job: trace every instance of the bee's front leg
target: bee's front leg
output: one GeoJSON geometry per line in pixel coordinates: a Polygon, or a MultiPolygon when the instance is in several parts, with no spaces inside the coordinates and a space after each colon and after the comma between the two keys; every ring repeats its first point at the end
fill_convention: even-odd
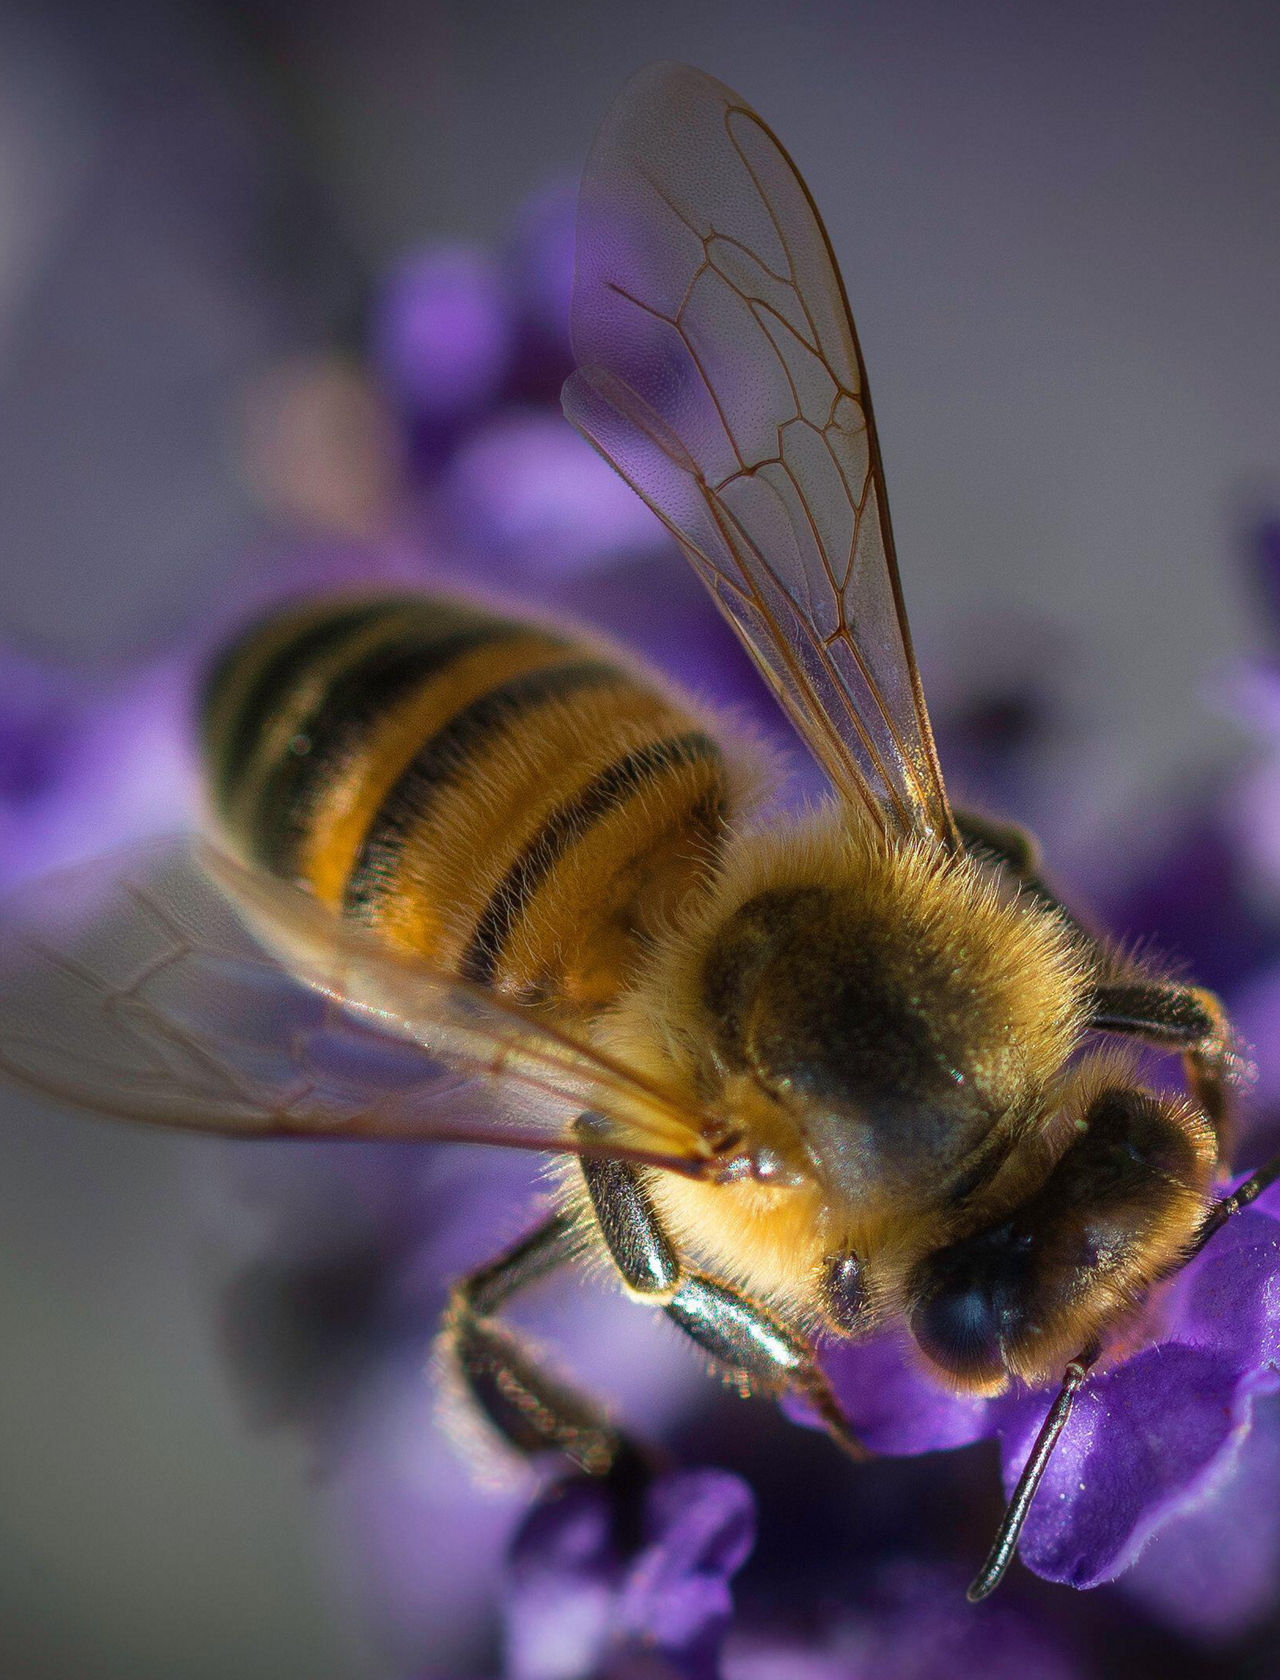
{"type": "Polygon", "coordinates": [[[629,1163],[608,1159],[583,1159],[583,1174],[603,1239],[628,1289],[638,1297],[662,1305],[668,1317],[744,1389],[758,1387],[775,1394],[790,1389],[809,1399],[829,1434],[853,1457],[860,1459],[870,1456],[851,1431],[831,1391],[811,1343],[788,1328],[776,1315],[735,1288],[702,1274],[683,1272],[676,1250],[661,1223],[640,1171],[629,1163]]]}
{"type": "Polygon", "coordinates": [[[851,1429],[820,1366],[814,1345],[785,1326],[773,1313],[732,1286],[695,1273],[685,1279],[665,1309],[669,1317],[745,1389],[759,1387],[773,1393],[791,1390],[809,1401],[830,1437],[851,1457],[860,1462],[873,1456],[851,1429]]]}

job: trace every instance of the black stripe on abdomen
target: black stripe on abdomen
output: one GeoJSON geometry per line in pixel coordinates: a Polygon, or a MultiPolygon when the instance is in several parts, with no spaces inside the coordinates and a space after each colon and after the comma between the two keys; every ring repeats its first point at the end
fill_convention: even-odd
{"type": "Polygon", "coordinates": [[[641,789],[652,789],[664,774],[700,762],[718,762],[721,756],[717,744],[699,730],[656,742],[629,752],[597,775],[584,789],[550,815],[536,835],[524,847],[482,911],[461,962],[461,973],[468,979],[491,986],[506,944],[526,907],[565,854],[601,820],[625,806],[641,789]]]}
{"type": "Polygon", "coordinates": [[[299,727],[299,739],[271,771],[263,786],[253,824],[252,839],[256,854],[271,871],[287,877],[297,872],[300,850],[309,835],[316,797],[327,789],[335,772],[357,755],[390,707],[414,691],[424,691],[464,656],[520,635],[523,628],[509,621],[489,619],[443,634],[434,642],[422,626],[411,628],[372,648],[341,672],[313,712],[299,727]]]}
{"type": "MultiPolygon", "coordinates": [[[[224,739],[210,742],[210,778],[216,801],[225,807],[235,798],[237,787],[261,740],[263,721],[281,709],[318,661],[339,649],[343,642],[367,629],[390,610],[404,608],[404,600],[385,598],[337,608],[294,632],[253,673],[230,718],[226,721],[224,739]]],[[[218,709],[224,686],[234,682],[254,656],[259,637],[269,635],[277,620],[271,620],[258,631],[252,631],[231,646],[214,667],[205,684],[203,709],[206,719],[218,709]]]]}
{"type": "Polygon", "coordinates": [[[614,685],[623,679],[617,665],[593,659],[554,664],[508,679],[459,710],[418,752],[383,802],[362,843],[344,891],[344,914],[365,918],[391,886],[392,877],[406,841],[429,826],[438,795],[466,774],[474,754],[494,744],[509,727],[525,719],[532,708],[567,698],[588,688],[614,685]]]}

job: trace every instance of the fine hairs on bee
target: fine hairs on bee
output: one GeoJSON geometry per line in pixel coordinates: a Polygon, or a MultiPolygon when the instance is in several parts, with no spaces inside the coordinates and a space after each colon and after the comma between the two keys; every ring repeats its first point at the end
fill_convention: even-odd
{"type": "Polygon", "coordinates": [[[833,1002],[832,967],[851,969],[855,952],[888,980],[888,991],[913,993],[939,1047],[951,1039],[976,1050],[969,1075],[984,1116],[980,1149],[990,1149],[996,1127],[1012,1156],[999,1188],[1006,1199],[1047,1166],[1041,1135],[1050,1120],[1036,1095],[1057,1074],[1080,1041],[1090,964],[1063,921],[1039,911],[973,860],[909,839],[887,838],[834,805],[766,830],[741,832],[730,845],[714,880],[600,1025],[601,1038],[623,1058],[739,1119],[756,1144],[775,1152],[788,1182],[720,1185],[665,1179],[654,1197],[684,1251],[755,1296],[815,1327],[824,1320],[821,1287],[823,1260],[834,1251],[855,1251],[866,1261],[864,1287],[879,1319],[900,1309],[910,1260],[987,1206],[970,1194],[951,1206],[945,1193],[921,1198],[907,1182],[851,1197],[813,1175],[813,1161],[784,1106],[760,1084],[761,1067],[745,1065],[756,1045],[781,1036],[801,1059],[816,1025],[805,994],[833,1002]],[[757,1019],[747,1022],[737,1001],[771,942],[795,954],[774,995],[755,999],[757,1019]]]}
{"type": "Polygon", "coordinates": [[[951,808],[911,647],[871,398],[844,287],[815,204],[781,143],[739,95],[698,70],[658,64],[628,82],[594,141],[581,187],[566,417],[651,507],[703,581],[831,785],[829,800],[795,817],[759,805],[768,766],[743,733],[606,640],[476,599],[359,593],[283,607],[244,632],[211,667],[203,702],[205,837],[39,883],[0,909],[0,1069],[38,1089],[109,1115],[235,1134],[482,1142],[556,1156],[555,1205],[524,1238],[453,1285],[438,1350],[454,1391],[518,1454],[553,1450],[633,1491],[648,1461],[622,1428],[501,1321],[510,1297],[559,1268],[587,1260],[666,1318],[741,1389],[797,1395],[851,1457],[866,1455],[823,1368],[822,1342],[894,1325],[930,1378],[959,1392],[994,1395],[1017,1383],[1060,1385],[971,1598],[998,1583],[1074,1401],[1096,1363],[1137,1345],[1149,1292],[1280,1174],[1277,1158],[1222,1198],[1242,1058],[1219,1000],[1094,936],[1052,893],[1030,838],[1011,825],[951,808]],[[1181,1057],[1185,1094],[1144,1087],[1117,1042],[1181,1057]]]}
{"type": "Polygon", "coordinates": [[[333,909],[458,975],[563,1015],[588,1013],[613,994],[645,934],[664,920],[720,849],[728,814],[747,798],[756,772],[744,753],[726,754],[697,707],[615,648],[447,599],[343,597],[269,619],[229,650],[208,683],[204,715],[211,802],[228,844],[247,862],[300,884],[333,909]]]}

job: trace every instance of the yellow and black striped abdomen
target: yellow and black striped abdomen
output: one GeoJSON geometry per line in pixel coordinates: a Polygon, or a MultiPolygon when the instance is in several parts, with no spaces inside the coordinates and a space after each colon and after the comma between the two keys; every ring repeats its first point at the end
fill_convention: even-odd
{"type": "Polygon", "coordinates": [[[330,601],[269,620],[229,650],[209,679],[203,729],[212,808],[226,839],[244,859],[307,888],[329,906],[457,973],[530,1001],[589,1011],[615,994],[639,946],[713,863],[725,818],[726,778],[719,746],[676,701],[600,648],[454,601],[387,596],[330,601]]]}

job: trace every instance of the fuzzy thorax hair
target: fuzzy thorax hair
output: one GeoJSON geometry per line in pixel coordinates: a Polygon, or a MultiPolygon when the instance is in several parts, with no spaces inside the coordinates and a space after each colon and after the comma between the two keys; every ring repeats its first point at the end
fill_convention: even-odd
{"type": "Polygon", "coordinates": [[[783,1305],[804,1306],[823,1257],[844,1246],[899,1273],[914,1253],[945,1236],[952,1212],[1046,1117],[1046,1100],[1081,1036],[1092,966],[1063,920],[974,860],[916,840],[890,840],[852,822],[847,807],[824,807],[785,827],[736,838],[708,891],[663,941],[602,1029],[612,1049],[741,1130],[748,1145],[772,1149],[785,1186],[713,1186],[662,1179],[657,1198],[698,1261],[783,1305]]]}

